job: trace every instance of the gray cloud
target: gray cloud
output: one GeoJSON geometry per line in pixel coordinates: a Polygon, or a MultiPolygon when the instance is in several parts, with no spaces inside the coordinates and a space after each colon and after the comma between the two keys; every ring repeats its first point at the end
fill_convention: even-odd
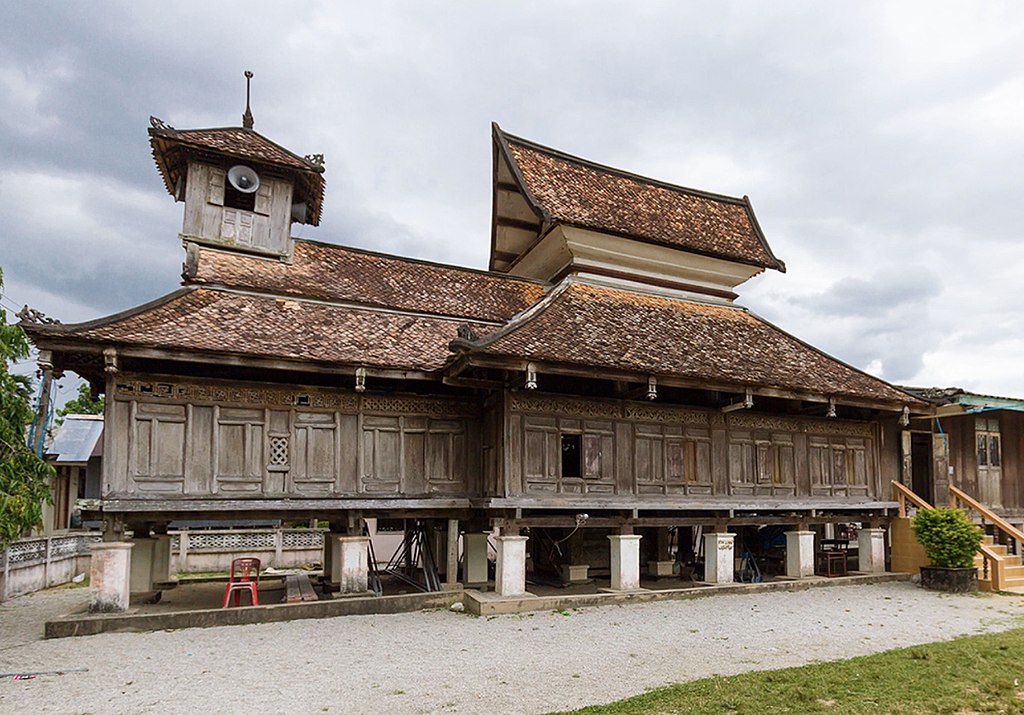
{"type": "Polygon", "coordinates": [[[1024,74],[1017,59],[1024,34],[1024,10],[1011,5],[983,9],[953,4],[871,2],[831,6],[795,1],[756,7],[728,2],[705,6],[682,3],[521,3],[371,4],[342,8],[328,1],[294,6],[261,0],[237,6],[192,2],[150,7],[124,1],[91,6],[50,2],[12,4],[0,28],[0,253],[10,296],[35,300],[48,312],[79,320],[137,304],[173,289],[178,282],[180,208],[165,194],[149,155],[145,131],[151,113],[179,127],[237,125],[245,97],[241,70],[253,68],[255,128],[299,153],[325,152],[328,187],[323,225],[302,236],[474,266],[485,266],[489,241],[490,171],[489,123],[573,153],[673,182],[751,198],[775,251],[788,262],[788,274],[761,276],[741,289],[745,304],[845,360],[901,381],[972,384],[986,391],[1024,394],[1024,379],[1013,366],[1021,327],[1016,269],[1023,261],[1018,198],[1024,189],[1018,158],[1024,151],[1024,74]]]}

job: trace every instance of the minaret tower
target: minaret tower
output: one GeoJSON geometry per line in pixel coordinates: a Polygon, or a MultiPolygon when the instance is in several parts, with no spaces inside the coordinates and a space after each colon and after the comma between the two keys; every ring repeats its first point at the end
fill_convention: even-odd
{"type": "Polygon", "coordinates": [[[253,74],[246,70],[246,105],[241,127],[179,130],[152,116],[149,133],[154,158],[170,194],[185,204],[183,227],[180,236],[184,242],[210,245],[241,251],[285,258],[291,255],[290,225],[294,222],[319,225],[324,189],[323,154],[299,156],[256,132],[250,104],[250,84],[253,74]]]}

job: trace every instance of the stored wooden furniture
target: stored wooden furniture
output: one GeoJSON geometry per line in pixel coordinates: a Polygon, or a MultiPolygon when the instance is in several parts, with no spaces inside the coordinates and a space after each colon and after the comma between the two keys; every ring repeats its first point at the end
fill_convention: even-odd
{"type": "Polygon", "coordinates": [[[285,579],[286,583],[286,603],[293,603],[309,601],[317,601],[318,597],[312,586],[308,576],[305,574],[287,574],[285,579]]]}
{"type": "Polygon", "coordinates": [[[827,577],[847,576],[847,558],[849,541],[840,539],[832,539],[830,540],[821,540],[816,555],[816,572],[827,577]]]}

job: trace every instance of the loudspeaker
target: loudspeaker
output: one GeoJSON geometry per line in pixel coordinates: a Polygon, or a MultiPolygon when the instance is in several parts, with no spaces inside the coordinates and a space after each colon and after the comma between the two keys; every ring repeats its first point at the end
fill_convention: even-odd
{"type": "Polygon", "coordinates": [[[256,192],[260,184],[259,175],[251,168],[244,165],[235,165],[229,169],[227,176],[228,182],[239,192],[248,194],[256,192]]]}

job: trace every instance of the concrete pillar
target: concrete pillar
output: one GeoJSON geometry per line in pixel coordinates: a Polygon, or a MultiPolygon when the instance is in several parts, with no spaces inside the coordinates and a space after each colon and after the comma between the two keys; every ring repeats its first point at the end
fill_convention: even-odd
{"type": "Polygon", "coordinates": [[[368,590],[369,564],[369,537],[359,535],[355,536],[327,534],[331,544],[329,548],[331,557],[329,583],[344,594],[365,594],[368,590]]]}
{"type": "Polygon", "coordinates": [[[155,539],[148,537],[138,537],[131,540],[132,547],[130,559],[130,594],[134,597],[154,592],[152,567],[156,543],[155,539]]]}
{"type": "Polygon", "coordinates": [[[159,534],[152,537],[154,542],[152,565],[152,579],[155,586],[177,583],[177,579],[172,562],[172,549],[171,536],[166,534],[159,534]]]}
{"type": "Polygon", "coordinates": [[[495,585],[495,593],[500,596],[517,596],[526,593],[525,583],[526,569],[526,542],[529,537],[521,536],[496,536],[497,550],[495,585]]]}
{"type": "Polygon", "coordinates": [[[463,536],[463,581],[465,585],[485,585],[488,580],[488,533],[475,533],[465,532],[463,536]]]}
{"type": "Polygon", "coordinates": [[[713,532],[704,534],[705,544],[705,576],[704,581],[710,583],[734,583],[734,544],[735,534],[724,532],[713,532]]]}
{"type": "Polygon", "coordinates": [[[793,578],[802,578],[814,575],[814,532],[809,530],[785,531],[786,541],[786,575],[793,578]]]}
{"type": "Polygon", "coordinates": [[[631,591],[640,589],[640,545],[641,535],[630,534],[628,535],[609,535],[610,547],[610,566],[611,576],[610,589],[616,591],[631,591]]]}
{"type": "Polygon", "coordinates": [[[881,573],[885,571],[885,530],[880,528],[860,528],[858,535],[858,552],[859,559],[858,570],[863,572],[876,573],[881,573]]]}
{"type": "Polygon", "coordinates": [[[124,541],[110,541],[90,545],[90,590],[89,611],[95,613],[122,612],[128,609],[129,603],[132,543],[124,541]]]}

